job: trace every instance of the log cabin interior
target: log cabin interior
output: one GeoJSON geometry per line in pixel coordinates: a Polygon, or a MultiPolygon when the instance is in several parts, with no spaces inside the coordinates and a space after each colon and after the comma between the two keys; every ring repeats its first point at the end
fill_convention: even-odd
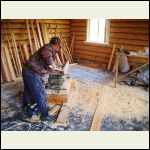
{"type": "MultiPolygon", "coordinates": [[[[149,19],[2,19],[1,22],[1,130],[4,131],[65,131],[149,131],[149,19]],[[63,76],[63,83],[59,86],[66,90],[53,91],[48,88],[51,72],[43,77],[46,92],[48,99],[49,115],[51,116],[51,120],[47,122],[40,121],[40,114],[33,114],[30,118],[22,108],[24,88],[24,84],[22,76],[22,69],[30,57],[44,45],[48,43],[53,36],[58,36],[61,40],[61,52],[56,55],[55,63],[59,66],[65,66],[67,71],[63,76]]],[[[35,102],[32,106],[36,104],[36,100],[35,102]]]]}

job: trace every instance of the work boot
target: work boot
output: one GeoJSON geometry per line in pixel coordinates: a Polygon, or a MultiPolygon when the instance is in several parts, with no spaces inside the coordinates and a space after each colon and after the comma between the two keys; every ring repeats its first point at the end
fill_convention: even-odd
{"type": "Polygon", "coordinates": [[[40,117],[41,121],[52,121],[54,118],[52,116],[46,115],[41,115],[40,117]]]}

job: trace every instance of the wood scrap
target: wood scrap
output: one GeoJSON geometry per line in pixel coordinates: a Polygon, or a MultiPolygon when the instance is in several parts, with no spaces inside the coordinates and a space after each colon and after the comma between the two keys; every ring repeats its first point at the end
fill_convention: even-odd
{"type": "Polygon", "coordinates": [[[61,109],[61,105],[57,105],[53,107],[48,113],[50,116],[52,115],[61,109]]]}

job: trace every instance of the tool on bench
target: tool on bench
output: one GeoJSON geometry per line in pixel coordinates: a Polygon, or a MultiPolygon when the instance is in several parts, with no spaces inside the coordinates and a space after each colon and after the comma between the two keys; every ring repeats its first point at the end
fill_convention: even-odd
{"type": "Polygon", "coordinates": [[[48,89],[51,89],[59,92],[61,90],[67,90],[63,88],[61,88],[61,84],[62,85],[64,81],[67,76],[66,71],[64,71],[61,67],[55,66],[55,70],[49,73],[48,84],[48,89]]]}

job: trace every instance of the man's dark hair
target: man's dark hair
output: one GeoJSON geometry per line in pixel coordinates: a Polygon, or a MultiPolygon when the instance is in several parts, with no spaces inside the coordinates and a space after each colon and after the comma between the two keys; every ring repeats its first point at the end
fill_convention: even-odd
{"type": "Polygon", "coordinates": [[[60,38],[55,36],[56,37],[52,37],[50,41],[50,44],[57,45],[55,44],[61,45],[61,41],[60,38]]]}

